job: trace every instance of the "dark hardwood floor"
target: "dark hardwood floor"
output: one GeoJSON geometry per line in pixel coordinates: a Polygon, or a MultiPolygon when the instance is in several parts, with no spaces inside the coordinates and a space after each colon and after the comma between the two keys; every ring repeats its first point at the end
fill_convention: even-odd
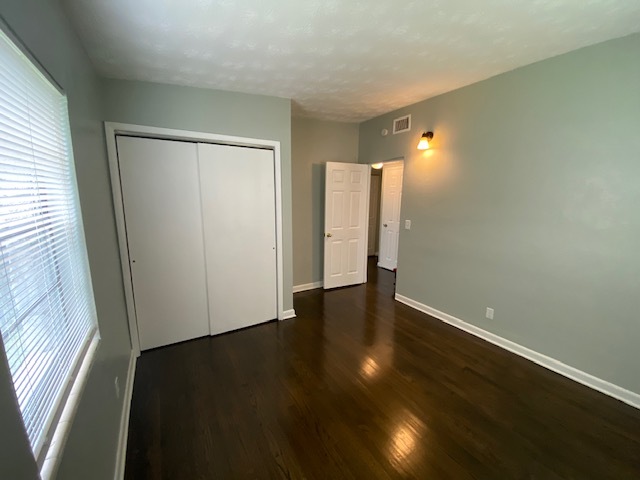
{"type": "Polygon", "coordinates": [[[392,300],[393,274],[370,266],[369,284],[326,292],[317,290],[294,295],[297,319],[271,323],[211,338],[205,338],[143,353],[138,362],[133,396],[125,479],[375,479],[398,478],[441,479],[601,479],[640,478],[640,411],[576,383],[392,300]]]}

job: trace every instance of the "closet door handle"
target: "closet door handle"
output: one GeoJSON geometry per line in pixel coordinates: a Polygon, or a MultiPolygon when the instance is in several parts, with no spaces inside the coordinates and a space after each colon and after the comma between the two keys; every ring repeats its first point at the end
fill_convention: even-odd
{"type": "Polygon", "coordinates": [[[332,234],[330,233],[326,233],[325,236],[328,237],[332,237],[332,234]]]}
{"type": "Polygon", "coordinates": [[[385,228],[388,227],[388,226],[385,222],[383,225],[385,228]]]}

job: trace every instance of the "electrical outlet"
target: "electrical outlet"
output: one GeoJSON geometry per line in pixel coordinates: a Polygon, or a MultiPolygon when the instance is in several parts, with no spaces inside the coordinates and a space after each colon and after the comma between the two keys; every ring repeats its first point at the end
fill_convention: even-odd
{"type": "Polygon", "coordinates": [[[410,230],[411,228],[411,220],[405,220],[405,228],[406,230],[410,230]]]}
{"type": "Polygon", "coordinates": [[[119,400],[120,396],[120,390],[119,381],[119,377],[115,377],[115,382],[114,380],[116,396],[119,400]]]}
{"type": "Polygon", "coordinates": [[[489,319],[494,319],[494,309],[489,307],[487,307],[486,310],[486,318],[489,319]]]}

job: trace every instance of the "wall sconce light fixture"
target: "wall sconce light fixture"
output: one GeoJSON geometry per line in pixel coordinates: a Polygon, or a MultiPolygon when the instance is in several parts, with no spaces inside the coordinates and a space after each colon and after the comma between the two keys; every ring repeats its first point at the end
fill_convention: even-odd
{"type": "Polygon", "coordinates": [[[429,143],[433,138],[433,132],[428,131],[430,132],[424,132],[422,135],[417,147],[417,149],[421,150],[425,150],[429,148],[429,143]]]}

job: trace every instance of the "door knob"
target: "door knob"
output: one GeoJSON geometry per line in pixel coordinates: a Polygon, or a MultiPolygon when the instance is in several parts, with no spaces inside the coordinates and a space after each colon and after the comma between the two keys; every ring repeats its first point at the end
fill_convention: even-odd
{"type": "Polygon", "coordinates": [[[332,234],[330,233],[326,233],[325,236],[328,237],[332,237],[332,234]]]}
{"type": "Polygon", "coordinates": [[[382,225],[386,228],[388,225],[385,223],[382,225]]]}

